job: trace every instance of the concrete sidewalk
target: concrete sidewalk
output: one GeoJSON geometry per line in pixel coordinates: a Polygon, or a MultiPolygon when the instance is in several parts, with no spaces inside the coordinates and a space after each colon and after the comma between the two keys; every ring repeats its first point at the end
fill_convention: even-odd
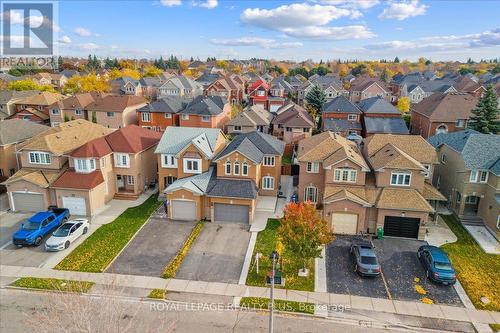
{"type": "MultiPolygon", "coordinates": [[[[69,280],[90,281],[98,284],[140,288],[159,288],[174,292],[180,292],[237,297],[269,297],[269,288],[214,282],[209,282],[174,279],[164,279],[157,277],[138,276],[101,273],[93,273],[62,271],[45,268],[24,267],[0,265],[0,277],[5,278],[32,277],[65,279],[69,280]]],[[[391,300],[320,292],[310,292],[291,290],[275,289],[275,298],[282,300],[314,303],[318,305],[342,305],[355,310],[365,310],[440,319],[489,324],[495,323],[500,325],[500,312],[471,309],[441,305],[430,305],[418,302],[392,301],[391,300]]]]}

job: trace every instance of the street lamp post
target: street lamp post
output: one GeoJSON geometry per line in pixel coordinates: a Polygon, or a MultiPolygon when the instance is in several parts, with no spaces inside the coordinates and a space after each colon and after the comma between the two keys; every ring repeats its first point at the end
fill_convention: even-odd
{"type": "Polygon", "coordinates": [[[269,333],[273,333],[273,319],[274,299],[274,293],[273,295],[275,280],[275,273],[276,263],[279,257],[278,253],[275,251],[273,251],[270,256],[270,258],[272,261],[272,269],[271,280],[270,301],[270,309],[269,316],[270,314],[269,321],[269,333]]]}

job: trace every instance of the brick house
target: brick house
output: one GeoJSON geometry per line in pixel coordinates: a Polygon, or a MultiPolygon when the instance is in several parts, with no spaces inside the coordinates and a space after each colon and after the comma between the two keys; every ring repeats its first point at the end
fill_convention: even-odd
{"type": "Polygon", "coordinates": [[[227,133],[230,134],[248,133],[249,132],[258,131],[264,133],[269,134],[271,129],[271,122],[274,117],[273,114],[266,110],[260,105],[256,105],[248,107],[233,118],[227,123],[227,133]]]}
{"type": "Polygon", "coordinates": [[[272,134],[282,140],[287,144],[296,144],[300,140],[311,136],[313,130],[316,126],[315,122],[311,115],[302,107],[294,103],[290,102],[290,103],[277,110],[278,113],[271,123],[272,125],[272,134]]]}
{"type": "Polygon", "coordinates": [[[38,123],[42,123],[46,124],[50,122],[49,109],[52,104],[61,100],[65,99],[66,97],[62,95],[57,93],[45,92],[38,92],[37,94],[33,94],[19,99],[15,102],[15,112],[7,119],[12,119],[14,118],[33,121],[38,123]]]}
{"type": "Polygon", "coordinates": [[[124,127],[133,124],[137,124],[137,115],[136,111],[147,104],[147,100],[140,96],[128,95],[107,95],[88,105],[87,108],[89,114],[89,118],[96,121],[97,123],[106,127],[115,129],[124,127]]]}
{"type": "Polygon", "coordinates": [[[50,123],[53,127],[65,121],[79,119],[92,120],[91,117],[89,118],[87,107],[98,99],[102,98],[100,93],[79,93],[54,103],[49,106],[49,111],[50,123]]]}
{"type": "Polygon", "coordinates": [[[351,101],[355,103],[360,101],[364,99],[375,97],[380,97],[384,99],[389,102],[391,101],[391,93],[389,89],[385,87],[383,83],[375,79],[370,78],[360,77],[351,82],[351,87],[349,90],[349,96],[351,101]]]}
{"type": "Polygon", "coordinates": [[[247,93],[250,105],[262,105],[264,109],[269,110],[269,104],[268,106],[269,96],[269,84],[262,79],[258,79],[258,80],[251,84],[247,89],[247,93]]]}
{"type": "Polygon", "coordinates": [[[186,99],[176,96],[168,96],[149,103],[141,108],[137,109],[137,117],[139,126],[162,132],[169,126],[179,126],[179,112],[184,109],[188,102],[186,99]]]}
{"type": "Polygon", "coordinates": [[[245,95],[245,80],[241,79],[237,80],[238,76],[224,76],[217,79],[204,88],[204,96],[219,96],[224,97],[229,100],[233,104],[241,104],[245,95]]]}
{"type": "Polygon", "coordinates": [[[326,103],[323,107],[321,116],[322,118],[322,129],[328,131],[338,133],[344,137],[354,133],[360,135],[362,130],[361,120],[362,112],[356,104],[352,103],[349,99],[342,95],[341,95],[326,103]]]}
{"type": "Polygon", "coordinates": [[[357,105],[362,112],[361,118],[363,127],[362,136],[367,137],[374,134],[408,134],[409,132],[405,122],[402,118],[401,112],[383,98],[377,96],[361,100],[357,105]]]}
{"type": "Polygon", "coordinates": [[[225,129],[226,123],[229,121],[231,112],[231,105],[226,97],[216,96],[198,96],[188,103],[185,108],[178,112],[179,116],[179,127],[192,127],[215,128],[225,129]]]}

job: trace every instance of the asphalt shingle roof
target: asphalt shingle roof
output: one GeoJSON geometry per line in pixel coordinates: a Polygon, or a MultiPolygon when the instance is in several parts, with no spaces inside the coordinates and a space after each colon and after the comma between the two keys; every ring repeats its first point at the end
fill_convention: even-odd
{"type": "Polygon", "coordinates": [[[212,178],[208,187],[207,196],[212,197],[227,197],[234,198],[253,199],[257,199],[258,188],[253,180],[234,179],[220,178],[212,178]]]}
{"type": "Polygon", "coordinates": [[[165,113],[177,113],[184,109],[187,104],[189,100],[180,96],[168,96],[163,98],[159,99],[140,108],[136,111],[142,112],[165,113]]]}
{"type": "Polygon", "coordinates": [[[361,124],[360,122],[356,121],[350,121],[346,119],[327,118],[323,120],[323,124],[324,130],[327,130],[335,132],[355,129],[360,130],[362,129],[361,124]]]}
{"type": "Polygon", "coordinates": [[[195,144],[209,157],[212,157],[218,136],[222,133],[220,129],[185,127],[175,127],[169,126],[165,131],[154,153],[165,154],[171,154],[176,155],[187,146],[191,144],[195,144]]]}
{"type": "Polygon", "coordinates": [[[328,113],[332,112],[337,113],[341,113],[360,114],[361,110],[355,104],[350,101],[344,96],[339,96],[324,105],[323,108],[322,112],[324,113],[328,113]]]}
{"type": "Polygon", "coordinates": [[[208,171],[204,173],[188,177],[182,178],[177,180],[167,187],[164,191],[166,193],[170,193],[173,191],[180,189],[184,189],[200,194],[200,195],[205,194],[212,179],[214,175],[214,168],[210,167],[208,171]]]}
{"type": "Polygon", "coordinates": [[[366,114],[374,113],[381,114],[400,114],[400,111],[387,101],[380,97],[376,96],[362,100],[358,103],[359,108],[366,114]]]}
{"type": "Polygon", "coordinates": [[[0,146],[19,142],[23,141],[47,130],[51,127],[20,119],[10,119],[8,120],[0,121],[0,146]]]}
{"type": "Polygon", "coordinates": [[[369,117],[365,117],[364,120],[366,132],[371,134],[375,133],[398,134],[409,134],[409,131],[404,120],[401,118],[389,118],[369,117]]]}
{"type": "Polygon", "coordinates": [[[198,96],[187,105],[185,109],[178,112],[182,114],[205,115],[214,116],[222,113],[225,104],[228,103],[227,99],[220,96],[198,96]]]}

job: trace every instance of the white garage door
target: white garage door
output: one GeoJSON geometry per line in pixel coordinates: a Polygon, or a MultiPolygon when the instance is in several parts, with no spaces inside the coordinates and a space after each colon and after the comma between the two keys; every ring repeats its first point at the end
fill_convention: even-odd
{"type": "Polygon", "coordinates": [[[172,219],[177,220],[185,220],[192,221],[197,219],[196,214],[196,204],[194,201],[178,200],[172,200],[171,208],[172,210],[172,219]]]}
{"type": "Polygon", "coordinates": [[[13,210],[22,212],[25,211],[31,212],[42,211],[46,210],[47,207],[45,207],[42,194],[38,193],[12,192],[12,196],[13,204],[14,205],[13,210]]]}
{"type": "Polygon", "coordinates": [[[332,216],[332,223],[333,233],[338,234],[344,234],[353,235],[357,233],[357,215],[353,214],[333,213],[332,216]]]}
{"type": "Polygon", "coordinates": [[[86,208],[86,203],[84,198],[78,197],[62,197],[62,201],[63,207],[69,209],[71,215],[80,215],[84,216],[87,215],[86,208]]]}

